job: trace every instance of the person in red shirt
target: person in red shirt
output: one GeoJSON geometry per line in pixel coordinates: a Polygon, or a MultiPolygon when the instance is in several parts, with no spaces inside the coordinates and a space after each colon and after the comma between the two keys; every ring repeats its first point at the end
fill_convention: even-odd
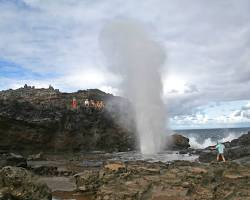
{"type": "Polygon", "coordinates": [[[75,109],[77,108],[77,102],[75,96],[72,101],[72,108],[75,109]]]}

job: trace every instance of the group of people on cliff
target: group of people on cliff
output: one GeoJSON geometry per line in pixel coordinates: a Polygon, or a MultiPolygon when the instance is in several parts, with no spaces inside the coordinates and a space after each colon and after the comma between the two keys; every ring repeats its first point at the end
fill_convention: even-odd
{"type": "MultiPolygon", "coordinates": [[[[93,100],[94,99],[88,100],[90,99],[85,99],[84,102],[84,107],[89,108],[93,108],[98,110],[102,110],[105,106],[103,101],[93,100]]],[[[77,107],[78,107],[76,98],[74,97],[72,101],[72,107],[73,109],[77,109],[77,107]]]]}

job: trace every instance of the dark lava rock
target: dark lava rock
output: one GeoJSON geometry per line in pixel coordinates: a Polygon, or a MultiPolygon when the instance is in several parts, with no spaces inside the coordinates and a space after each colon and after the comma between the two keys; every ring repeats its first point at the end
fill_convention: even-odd
{"type": "Polygon", "coordinates": [[[45,176],[57,176],[59,175],[58,168],[54,166],[38,166],[31,168],[31,169],[35,174],[45,176]]]}
{"type": "Polygon", "coordinates": [[[32,175],[32,174],[23,168],[13,167],[5,167],[0,170],[0,200],[51,200],[52,198],[51,192],[47,185],[37,182],[32,175]]]}
{"type": "Polygon", "coordinates": [[[189,139],[183,136],[178,134],[173,134],[175,135],[172,135],[170,139],[171,143],[168,146],[169,149],[172,150],[181,150],[188,149],[190,147],[189,140],[189,139]]]}
{"type": "Polygon", "coordinates": [[[237,146],[250,146],[250,132],[249,130],[248,134],[245,134],[241,136],[237,139],[232,140],[230,143],[230,147],[237,146]]]}
{"type": "MultiPolygon", "coordinates": [[[[200,152],[199,155],[199,161],[202,162],[210,162],[215,161],[217,156],[217,152],[215,150],[211,151],[213,150],[204,150],[200,152]]],[[[227,159],[226,155],[225,156],[227,159]]]]}
{"type": "Polygon", "coordinates": [[[26,168],[27,166],[27,159],[20,155],[12,153],[3,153],[5,154],[0,154],[0,167],[9,166],[23,167],[26,168]]]}
{"type": "Polygon", "coordinates": [[[96,150],[113,151],[125,151],[135,149],[135,144],[134,123],[130,116],[132,111],[129,101],[124,98],[118,97],[108,94],[96,89],[80,91],[73,93],[62,93],[50,87],[49,89],[36,89],[32,87],[27,86],[14,90],[0,91],[0,150],[4,150],[16,152],[27,151],[34,153],[44,152],[67,151],[92,151],[96,150]],[[84,104],[85,99],[91,99],[97,101],[103,101],[105,105],[104,109],[97,109],[90,107],[85,107],[84,104]],[[126,129],[119,125],[119,121],[121,116],[125,119],[122,123],[126,123],[128,128],[126,129]],[[74,97],[77,101],[77,108],[73,109],[71,104],[74,97]]]}

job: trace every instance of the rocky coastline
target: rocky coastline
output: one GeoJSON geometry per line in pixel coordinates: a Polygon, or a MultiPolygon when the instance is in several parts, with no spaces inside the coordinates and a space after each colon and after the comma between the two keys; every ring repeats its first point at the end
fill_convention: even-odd
{"type": "Polygon", "coordinates": [[[141,160],[126,161],[113,159],[112,152],[119,152],[136,150],[136,140],[134,132],[134,124],[130,114],[133,110],[130,104],[126,99],[107,94],[99,90],[86,90],[73,93],[62,93],[52,87],[45,89],[37,89],[26,85],[25,87],[15,90],[0,91],[0,200],[39,200],[64,199],[89,200],[95,199],[100,200],[187,200],[199,199],[204,200],[230,199],[245,200],[250,199],[250,132],[249,132],[230,142],[225,142],[226,150],[225,155],[227,162],[216,162],[216,152],[209,147],[205,149],[191,149],[187,138],[177,134],[171,136],[172,144],[167,149],[186,156],[196,155],[198,159],[191,161],[154,162],[141,160]],[[84,105],[86,99],[103,102],[105,107],[101,109],[84,105]],[[126,120],[127,129],[119,123],[120,115],[126,120]],[[71,103],[74,97],[77,101],[77,107],[73,107],[71,103]]]}

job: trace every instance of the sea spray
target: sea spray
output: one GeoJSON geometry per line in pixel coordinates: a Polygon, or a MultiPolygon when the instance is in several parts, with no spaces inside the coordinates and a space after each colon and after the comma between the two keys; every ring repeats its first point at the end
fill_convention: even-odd
{"type": "Polygon", "coordinates": [[[106,25],[100,35],[100,45],[108,61],[110,70],[114,73],[122,78],[121,89],[124,95],[129,98],[134,108],[137,132],[139,140],[139,145],[140,149],[143,154],[154,154],[160,152],[165,147],[167,135],[166,130],[167,117],[164,104],[162,98],[163,87],[161,77],[161,68],[165,60],[165,52],[163,48],[149,37],[149,36],[142,25],[136,22],[126,21],[117,21],[110,24],[106,25]]]}
{"type": "MultiPolygon", "coordinates": [[[[242,131],[244,132],[223,132],[219,133],[215,130],[217,129],[211,129],[215,132],[213,134],[217,135],[215,139],[214,135],[208,134],[210,133],[206,134],[206,129],[202,129],[204,130],[199,130],[201,132],[194,134],[184,135],[189,138],[189,141],[191,148],[198,149],[202,149],[207,148],[207,147],[216,145],[217,141],[222,143],[226,142],[230,142],[235,139],[239,138],[239,137],[246,132],[242,131]]],[[[196,130],[197,132],[198,130],[198,129],[196,130]]]]}

